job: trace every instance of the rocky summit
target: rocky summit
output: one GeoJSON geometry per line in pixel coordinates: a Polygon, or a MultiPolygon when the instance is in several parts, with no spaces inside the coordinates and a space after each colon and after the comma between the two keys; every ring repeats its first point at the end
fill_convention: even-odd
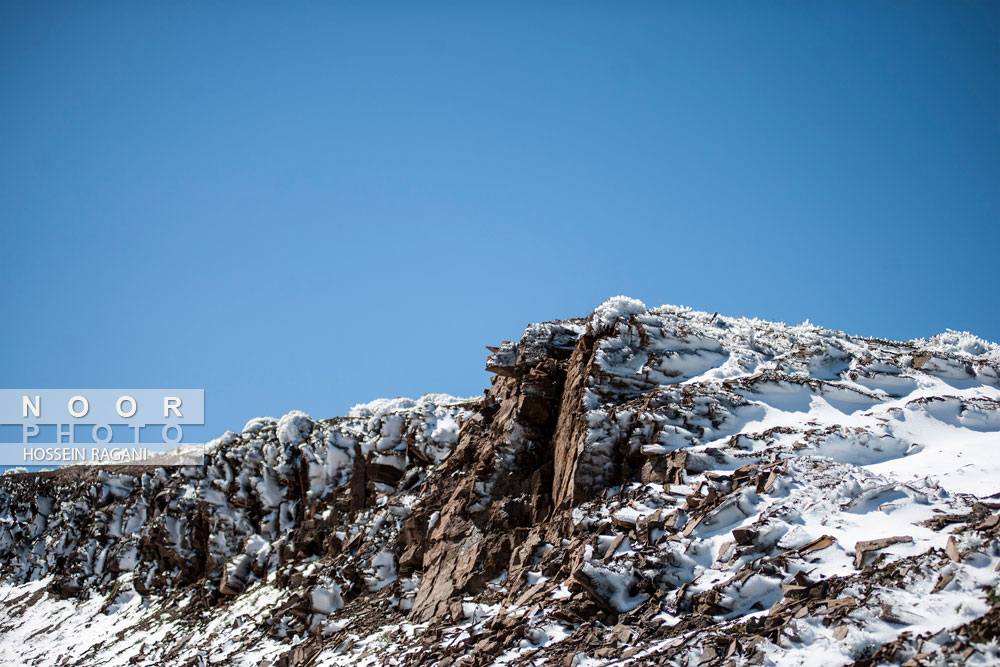
{"type": "Polygon", "coordinates": [[[907,342],[863,338],[813,326],[734,318],[615,297],[584,318],[529,325],[521,339],[491,347],[485,366],[494,376],[485,396],[466,400],[440,394],[359,404],[346,417],[318,420],[296,411],[278,419],[258,418],[208,444],[202,466],[80,466],[0,477],[0,665],[239,665],[270,667],[345,665],[547,665],[573,667],[608,665],[997,665],[1000,661],[1000,347],[959,331],[907,342]]]}

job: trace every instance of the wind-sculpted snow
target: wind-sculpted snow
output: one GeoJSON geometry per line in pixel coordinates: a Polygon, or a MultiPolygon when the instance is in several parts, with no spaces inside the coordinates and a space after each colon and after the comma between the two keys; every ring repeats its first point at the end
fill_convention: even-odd
{"type": "Polygon", "coordinates": [[[1000,346],[952,330],[928,340],[901,342],[861,338],[822,328],[734,318],[615,297],[584,318],[529,325],[521,340],[493,347],[485,365],[495,376],[484,398],[463,400],[437,394],[356,405],[347,417],[318,421],[300,412],[254,420],[206,445],[205,465],[167,468],[75,468],[0,477],[0,665],[570,665],[983,665],[998,664],[1000,529],[1000,346]]]}

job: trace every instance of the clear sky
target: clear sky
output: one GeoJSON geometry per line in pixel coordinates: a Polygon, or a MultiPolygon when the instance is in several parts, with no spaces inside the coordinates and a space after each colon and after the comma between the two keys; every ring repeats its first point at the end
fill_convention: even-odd
{"type": "Polygon", "coordinates": [[[996,2],[869,2],[607,3],[158,3],[5,2],[0,7],[0,279],[6,308],[0,338],[0,385],[7,387],[204,387],[208,426],[185,439],[209,438],[256,415],[303,409],[317,418],[340,415],[359,401],[436,391],[472,396],[488,386],[484,345],[518,337],[528,322],[583,315],[611,295],[790,322],[805,320],[859,334],[908,339],[954,327],[1000,341],[997,283],[1000,230],[1000,3],[996,2]]]}

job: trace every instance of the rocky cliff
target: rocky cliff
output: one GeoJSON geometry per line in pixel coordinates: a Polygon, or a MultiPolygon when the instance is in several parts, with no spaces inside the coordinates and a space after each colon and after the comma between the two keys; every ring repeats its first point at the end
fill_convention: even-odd
{"type": "Polygon", "coordinates": [[[208,444],[202,466],[74,468],[0,477],[0,665],[495,665],[998,664],[1000,619],[1000,347],[958,332],[906,343],[863,338],[821,328],[724,317],[673,307],[651,309],[619,296],[584,318],[530,325],[521,340],[490,348],[491,387],[477,400],[435,395],[357,405],[347,417],[317,421],[301,413],[257,420],[208,444]]]}

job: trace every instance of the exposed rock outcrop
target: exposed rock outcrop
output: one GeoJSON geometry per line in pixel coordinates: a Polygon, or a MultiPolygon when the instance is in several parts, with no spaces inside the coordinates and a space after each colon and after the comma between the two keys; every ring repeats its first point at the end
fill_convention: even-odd
{"type": "Polygon", "coordinates": [[[0,664],[484,665],[489,664],[797,664],[822,657],[823,664],[989,664],[995,662],[1000,526],[996,479],[1000,469],[1000,347],[954,331],[927,341],[896,342],[855,337],[819,328],[722,317],[671,307],[648,310],[639,302],[619,296],[585,318],[530,325],[521,340],[493,347],[485,365],[495,376],[483,398],[463,400],[441,395],[376,401],[353,409],[348,417],[316,421],[302,413],[256,419],[208,445],[203,466],[80,468],[0,477],[0,664]]]}

